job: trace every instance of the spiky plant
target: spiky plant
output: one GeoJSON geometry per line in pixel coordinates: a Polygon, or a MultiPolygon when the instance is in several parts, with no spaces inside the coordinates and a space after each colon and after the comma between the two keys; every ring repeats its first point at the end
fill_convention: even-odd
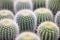
{"type": "Polygon", "coordinates": [[[34,10],[41,7],[46,7],[45,3],[46,5],[46,0],[32,0],[34,6],[34,10]]]}
{"type": "Polygon", "coordinates": [[[1,1],[0,5],[1,3],[1,8],[3,9],[7,9],[13,11],[13,0],[0,0],[1,1]]]}
{"type": "Polygon", "coordinates": [[[53,21],[53,16],[52,12],[48,9],[44,8],[39,8],[40,9],[36,9],[34,12],[37,18],[37,26],[39,26],[39,24],[43,23],[41,22],[49,21],[53,21]]]}
{"type": "Polygon", "coordinates": [[[15,17],[15,20],[18,24],[20,29],[20,32],[27,31],[34,31],[34,30],[36,26],[36,17],[33,12],[27,9],[26,10],[22,10],[17,13],[15,17]]]}
{"type": "Polygon", "coordinates": [[[7,10],[3,9],[5,10],[0,10],[0,20],[3,19],[8,18],[9,19],[13,19],[14,17],[13,13],[11,11],[7,10]]]}
{"type": "Polygon", "coordinates": [[[15,40],[15,39],[19,32],[18,28],[17,23],[16,23],[13,21],[9,19],[4,19],[0,21],[0,40],[15,40]]]}
{"type": "Polygon", "coordinates": [[[29,32],[24,32],[20,34],[16,39],[17,40],[40,40],[40,39],[35,33],[29,32]]]}
{"type": "Polygon", "coordinates": [[[14,4],[14,8],[15,12],[20,11],[18,10],[28,9],[33,10],[33,8],[32,1],[30,0],[17,0],[14,4]]]}
{"type": "Polygon", "coordinates": [[[42,23],[41,23],[38,28],[37,30],[37,34],[43,39],[41,40],[57,40],[59,36],[59,29],[57,25],[52,22],[47,21],[42,23]]]}
{"type": "Polygon", "coordinates": [[[53,11],[54,15],[56,14],[59,9],[60,11],[60,0],[48,0],[48,8],[49,8],[53,11]]]}
{"type": "Polygon", "coordinates": [[[60,12],[59,10],[55,16],[55,22],[59,27],[59,35],[60,33],[60,12]]]}

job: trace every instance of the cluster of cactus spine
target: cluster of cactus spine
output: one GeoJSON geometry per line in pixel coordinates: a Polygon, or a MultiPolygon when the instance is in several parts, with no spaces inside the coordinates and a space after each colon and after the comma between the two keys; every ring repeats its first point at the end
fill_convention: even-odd
{"type": "Polygon", "coordinates": [[[52,22],[48,21],[46,22],[44,22],[40,24],[37,30],[37,34],[43,39],[41,40],[58,40],[59,34],[59,29],[57,25],[52,22]]]}
{"type": "Polygon", "coordinates": [[[3,9],[7,9],[13,11],[13,0],[0,0],[1,1],[0,5],[1,3],[1,8],[3,9]]]}
{"type": "Polygon", "coordinates": [[[60,33],[60,12],[59,10],[55,16],[55,23],[58,25],[59,29],[59,35],[60,33]]]}
{"type": "Polygon", "coordinates": [[[33,12],[27,9],[26,10],[22,10],[17,13],[15,17],[15,21],[18,23],[20,30],[20,32],[27,31],[34,31],[36,26],[36,20],[37,22],[36,17],[33,12]]]}
{"type": "Polygon", "coordinates": [[[32,1],[30,0],[17,0],[14,4],[14,9],[15,13],[20,10],[27,9],[33,10],[33,8],[32,1]]]}
{"type": "Polygon", "coordinates": [[[13,13],[9,10],[2,9],[4,10],[0,10],[0,20],[3,19],[8,18],[9,19],[13,19],[14,17],[13,13]]]}
{"type": "Polygon", "coordinates": [[[53,16],[52,12],[48,9],[44,8],[39,8],[40,9],[36,9],[34,12],[37,18],[37,26],[39,26],[39,24],[43,23],[41,22],[49,21],[53,21],[53,16]]]}
{"type": "Polygon", "coordinates": [[[0,21],[0,40],[15,40],[16,37],[19,33],[18,25],[10,19],[4,19],[0,21]]]}
{"type": "Polygon", "coordinates": [[[32,0],[34,7],[33,8],[34,10],[41,7],[46,7],[45,4],[46,4],[46,0],[32,0]]]}
{"type": "Polygon", "coordinates": [[[54,15],[57,13],[58,10],[59,12],[60,8],[60,0],[49,0],[47,1],[48,3],[48,8],[49,8],[53,11],[54,15]]]}
{"type": "Polygon", "coordinates": [[[40,40],[40,39],[35,33],[29,32],[24,32],[20,34],[16,39],[17,40],[40,40]]]}

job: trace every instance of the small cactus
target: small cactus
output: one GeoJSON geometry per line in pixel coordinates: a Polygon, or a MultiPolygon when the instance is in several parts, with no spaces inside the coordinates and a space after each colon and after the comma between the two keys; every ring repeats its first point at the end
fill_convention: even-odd
{"type": "Polygon", "coordinates": [[[27,31],[34,31],[36,26],[36,20],[37,22],[36,17],[33,12],[27,9],[26,10],[22,10],[17,13],[15,17],[15,21],[18,23],[20,30],[20,32],[27,31]]]}
{"type": "Polygon", "coordinates": [[[16,23],[9,19],[4,19],[0,21],[0,40],[15,40],[16,37],[19,33],[19,31],[17,23],[16,23]]]}
{"type": "Polygon", "coordinates": [[[59,10],[55,16],[55,22],[59,27],[59,35],[60,33],[60,12],[59,10]]]}
{"type": "Polygon", "coordinates": [[[43,23],[41,22],[49,21],[53,21],[53,16],[52,12],[48,9],[44,8],[39,8],[40,9],[36,9],[34,12],[37,18],[37,26],[39,26],[39,24],[43,23]]]}
{"type": "Polygon", "coordinates": [[[3,19],[8,18],[9,19],[13,19],[14,17],[13,13],[11,11],[7,10],[3,9],[5,10],[0,10],[0,20],[3,19]]]}
{"type": "Polygon", "coordinates": [[[43,39],[41,40],[57,40],[59,36],[59,27],[55,24],[53,22],[47,21],[42,23],[41,23],[38,28],[37,30],[37,34],[43,39]]]}
{"type": "Polygon", "coordinates": [[[16,39],[17,40],[40,40],[40,39],[35,33],[29,32],[24,32],[20,34],[16,39]]]}
{"type": "Polygon", "coordinates": [[[33,8],[32,1],[30,0],[18,0],[16,1],[15,1],[14,5],[14,9],[15,13],[18,11],[25,9],[33,10],[33,8]]]}

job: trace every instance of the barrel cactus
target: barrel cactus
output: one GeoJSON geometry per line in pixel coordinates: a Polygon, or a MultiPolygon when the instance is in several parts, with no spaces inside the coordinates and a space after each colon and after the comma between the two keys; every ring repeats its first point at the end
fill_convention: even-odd
{"type": "Polygon", "coordinates": [[[45,3],[46,5],[46,0],[32,0],[34,6],[34,10],[41,7],[46,7],[45,3]]]}
{"type": "Polygon", "coordinates": [[[34,31],[36,26],[36,17],[33,12],[27,9],[26,10],[22,10],[17,13],[14,20],[18,23],[20,30],[20,32],[27,31],[34,31]]]}
{"type": "Polygon", "coordinates": [[[16,36],[19,34],[18,25],[16,23],[9,19],[4,19],[0,21],[0,40],[15,40],[16,36]]]}
{"type": "Polygon", "coordinates": [[[52,13],[49,9],[43,8],[38,8],[40,9],[36,9],[34,12],[37,18],[37,26],[39,26],[39,24],[43,23],[41,22],[49,21],[53,21],[53,17],[52,13]]]}
{"type": "MultiPolygon", "coordinates": [[[[60,12],[59,10],[55,16],[55,22],[59,27],[59,32],[60,30],[60,12]]],[[[60,32],[59,33],[60,35],[60,32]]]]}
{"type": "Polygon", "coordinates": [[[3,9],[7,9],[13,11],[13,0],[0,0],[1,1],[0,5],[1,3],[1,8],[3,9]]]}
{"type": "Polygon", "coordinates": [[[46,22],[44,22],[40,24],[37,30],[37,34],[43,39],[41,40],[57,40],[59,36],[59,29],[57,25],[52,22],[48,21],[46,22]]]}
{"type": "Polygon", "coordinates": [[[40,40],[40,39],[35,33],[29,32],[24,32],[20,34],[16,39],[17,40],[40,40]]]}
{"type": "Polygon", "coordinates": [[[13,19],[14,17],[13,13],[11,11],[7,10],[3,9],[5,10],[0,10],[0,20],[3,19],[8,18],[9,19],[13,19]]]}
{"type": "Polygon", "coordinates": [[[60,11],[60,0],[48,0],[48,8],[49,8],[53,11],[54,15],[56,14],[59,9],[60,11]]]}
{"type": "Polygon", "coordinates": [[[33,10],[33,8],[32,1],[30,0],[17,0],[14,4],[14,11],[16,12],[20,10],[27,9],[33,10]]]}

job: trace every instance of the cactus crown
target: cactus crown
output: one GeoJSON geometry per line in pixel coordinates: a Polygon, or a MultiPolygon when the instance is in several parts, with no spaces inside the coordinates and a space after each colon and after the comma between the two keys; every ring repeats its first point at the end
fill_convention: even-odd
{"type": "Polygon", "coordinates": [[[38,8],[40,9],[36,9],[35,11],[41,13],[46,13],[46,9],[44,8],[38,8]]]}
{"type": "Polygon", "coordinates": [[[40,14],[44,14],[49,13],[52,15],[52,14],[51,10],[44,8],[39,8],[34,11],[40,14]]]}
{"type": "Polygon", "coordinates": [[[19,2],[28,2],[28,0],[19,0],[19,2]]]}
{"type": "Polygon", "coordinates": [[[45,27],[50,28],[54,25],[52,23],[47,21],[47,22],[44,23],[45,27]]]}
{"type": "Polygon", "coordinates": [[[29,12],[28,11],[24,11],[22,14],[24,15],[22,16],[28,16],[29,14],[29,12]]]}
{"type": "Polygon", "coordinates": [[[7,10],[1,10],[0,13],[0,15],[6,16],[7,15],[10,13],[13,13],[7,10]]]}
{"type": "Polygon", "coordinates": [[[2,24],[6,26],[11,25],[11,21],[8,19],[4,19],[2,22],[2,24]]]}

